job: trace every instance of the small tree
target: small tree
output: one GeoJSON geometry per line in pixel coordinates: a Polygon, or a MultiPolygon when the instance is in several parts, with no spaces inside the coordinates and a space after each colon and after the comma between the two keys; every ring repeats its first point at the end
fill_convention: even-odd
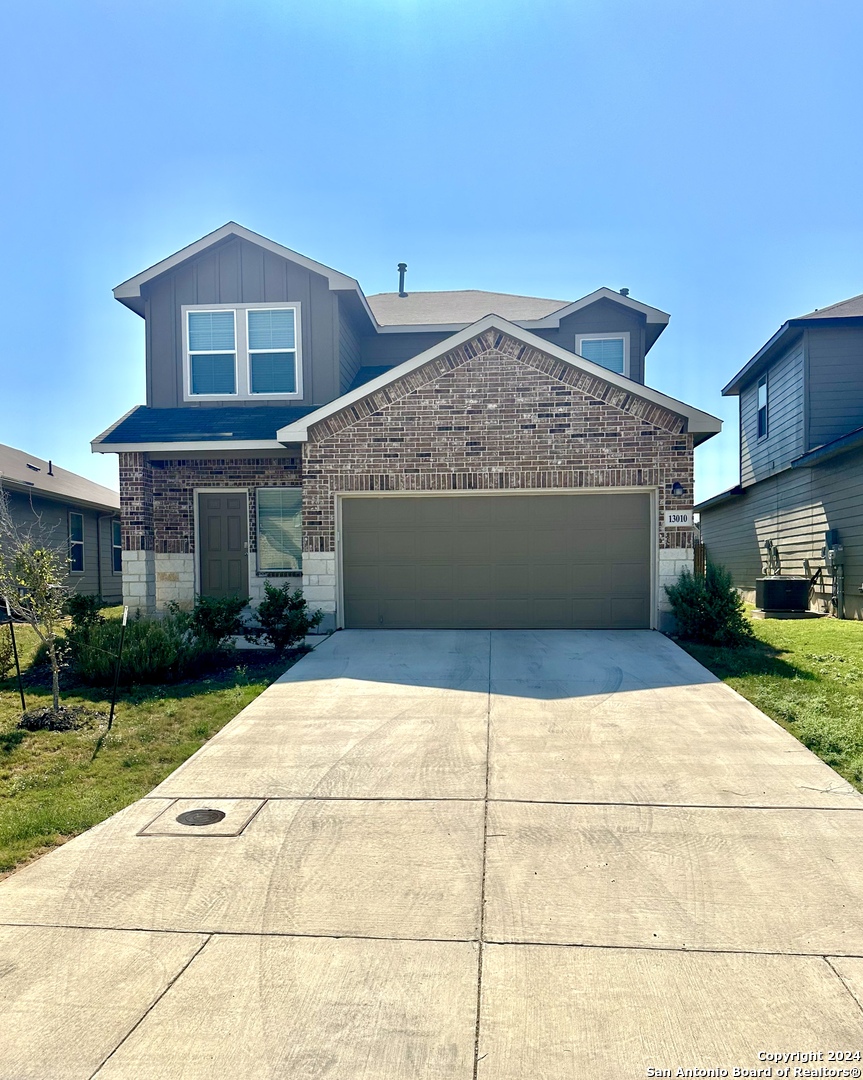
{"type": "Polygon", "coordinates": [[[676,583],[665,587],[677,624],[677,632],[682,639],[700,643],[732,647],[745,646],[755,638],[741,596],[734,587],[731,575],[727,569],[708,560],[704,576],[696,575],[687,570],[682,571],[676,583]]]}
{"type": "Polygon", "coordinates": [[[8,603],[12,616],[30,626],[45,645],[49,657],[52,674],[53,708],[55,712],[59,709],[59,684],[60,658],[58,652],[58,635],[61,630],[67,599],[72,590],[66,585],[68,560],[52,541],[52,530],[44,525],[40,516],[31,524],[17,523],[12,517],[8,494],[0,488],[0,596],[8,603]]]}

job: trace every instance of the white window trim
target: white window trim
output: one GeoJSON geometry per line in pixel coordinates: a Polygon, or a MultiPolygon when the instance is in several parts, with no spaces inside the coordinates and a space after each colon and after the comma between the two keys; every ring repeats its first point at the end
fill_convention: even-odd
{"type": "Polygon", "coordinates": [[[255,539],[256,551],[255,566],[256,574],[263,576],[268,575],[293,575],[302,573],[302,487],[298,485],[275,485],[271,486],[263,485],[255,488],[255,514],[256,532],[255,539]],[[298,492],[300,497],[301,515],[301,524],[300,543],[301,551],[299,565],[293,568],[279,568],[273,569],[260,567],[260,553],[261,549],[260,540],[260,515],[259,496],[262,491],[272,491],[270,490],[281,491],[288,490],[298,492]]]}
{"type": "Polygon", "coordinates": [[[767,439],[769,435],[769,381],[768,374],[764,374],[756,384],[756,409],[755,413],[756,423],[756,441],[761,442],[767,439]],[[760,389],[763,385],[765,392],[764,417],[764,427],[765,429],[763,434],[758,434],[759,424],[759,415],[761,411],[759,404],[760,389]]]}
{"type": "Polygon", "coordinates": [[[68,539],[70,564],[69,571],[70,575],[82,575],[86,573],[85,523],[84,517],[83,513],[68,511],[68,539]],[[73,543],[81,546],[81,570],[73,570],[71,566],[72,549],[73,543]],[[73,541],[72,536],[72,517],[79,517],[81,520],[81,535],[82,539],[79,541],[73,541]]]}
{"type": "MultiPolygon", "coordinates": [[[[575,352],[581,356],[581,345],[584,341],[607,340],[615,340],[622,339],[624,346],[624,369],[622,373],[615,372],[615,374],[621,374],[625,377],[630,378],[630,332],[626,331],[620,331],[618,332],[577,334],[575,341],[575,352]]],[[[611,371],[614,369],[607,369],[611,371]]]]}
{"type": "Polygon", "coordinates": [[[237,397],[236,392],[239,388],[238,371],[239,366],[238,361],[238,322],[235,310],[216,305],[183,308],[183,329],[184,365],[186,372],[185,392],[188,396],[186,400],[231,399],[237,397]],[[233,316],[234,328],[234,347],[232,351],[234,358],[234,373],[235,393],[227,395],[221,394],[193,394],[191,388],[192,384],[191,375],[191,362],[193,356],[224,355],[227,351],[216,352],[215,350],[191,351],[188,346],[189,340],[189,315],[193,313],[200,314],[219,311],[220,310],[230,310],[233,316]]]}
{"type": "MultiPolygon", "coordinates": [[[[238,304],[182,305],[183,391],[184,401],[240,401],[297,400],[303,398],[302,330],[300,304],[296,302],[257,302],[238,304]],[[296,390],[290,393],[278,393],[256,394],[251,392],[250,356],[248,346],[248,317],[245,313],[251,310],[279,310],[290,309],[294,311],[295,326],[296,390]],[[188,329],[190,313],[232,311],[234,315],[235,331],[235,394],[192,394],[191,389],[191,355],[188,347],[189,337],[188,329]]],[[[258,350],[272,352],[289,352],[293,350],[258,350]]]]}
{"type": "Polygon", "coordinates": [[[122,542],[122,526],[119,519],[114,518],[111,522],[111,538],[112,542],[111,547],[112,574],[116,576],[122,576],[122,553],[123,549],[122,542]],[[120,558],[121,570],[114,569],[114,552],[120,550],[120,558]],[[120,525],[120,541],[119,545],[114,543],[114,528],[115,524],[120,525]]]}

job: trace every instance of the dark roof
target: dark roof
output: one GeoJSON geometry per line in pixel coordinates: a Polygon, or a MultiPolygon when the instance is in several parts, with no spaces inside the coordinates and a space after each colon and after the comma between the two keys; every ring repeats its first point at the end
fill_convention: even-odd
{"type": "Polygon", "coordinates": [[[793,468],[809,467],[820,464],[838,456],[863,448],[863,427],[859,427],[794,459],[791,463],[793,468]]]}
{"type": "Polygon", "coordinates": [[[357,373],[347,392],[354,390],[380,375],[392,369],[393,365],[386,365],[384,366],[369,366],[360,368],[357,373]]]}
{"type": "Polygon", "coordinates": [[[739,484],[727,490],[697,504],[693,508],[693,512],[701,512],[707,510],[740,496],[744,492],[744,488],[739,484]]]}
{"type": "Polygon", "coordinates": [[[8,446],[0,444],[0,482],[12,489],[31,491],[55,499],[90,505],[110,511],[118,511],[121,502],[117,492],[57,466],[49,461],[8,446]]]}
{"type": "Polygon", "coordinates": [[[275,441],[277,430],[299,419],[319,406],[245,406],[174,408],[154,408],[138,406],[93,442],[103,445],[140,443],[193,442],[256,441],[275,441]]]}

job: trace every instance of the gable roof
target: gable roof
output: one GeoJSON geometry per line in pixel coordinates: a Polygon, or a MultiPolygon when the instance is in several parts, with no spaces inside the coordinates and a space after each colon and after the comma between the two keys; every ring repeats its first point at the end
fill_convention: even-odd
{"type": "Polygon", "coordinates": [[[818,319],[863,317],[863,293],[853,297],[821,309],[817,309],[800,317],[796,321],[818,319]]]}
{"type": "Polygon", "coordinates": [[[39,494],[52,499],[90,506],[110,512],[119,512],[120,498],[117,492],[55,465],[51,462],[6,445],[0,444],[0,482],[2,486],[14,490],[39,494]]]}
{"type": "Polygon", "coordinates": [[[863,319],[863,293],[856,296],[821,309],[816,309],[811,312],[787,321],[777,331],[736,374],[722,390],[722,396],[738,396],[743,386],[762,373],[778,355],[792,344],[806,326],[821,322],[836,325],[835,320],[854,319],[863,319]]]}
{"type": "Polygon", "coordinates": [[[115,287],[113,293],[115,298],[143,317],[144,311],[141,287],[162,274],[167,272],[211,247],[233,237],[245,240],[322,276],[326,278],[331,289],[352,292],[358,296],[370,319],[374,319],[361,288],[355,279],[279,244],[236,223],[231,221],[115,287]]]}
{"type": "Polygon", "coordinates": [[[533,320],[542,318],[568,305],[569,301],[555,300],[477,290],[412,292],[403,297],[397,293],[384,293],[368,296],[368,302],[380,326],[397,326],[455,324],[471,324],[492,310],[512,321],[533,320]]]}
{"type": "Polygon", "coordinates": [[[548,342],[527,330],[497,315],[488,315],[429,349],[393,368],[278,431],[277,437],[282,443],[306,442],[311,427],[424,365],[490,330],[495,329],[520,342],[618,388],[630,395],[659,406],[685,419],[687,423],[687,431],[694,434],[696,445],[721,431],[721,420],[623,376],[548,342]]]}
{"type": "Polygon", "coordinates": [[[276,438],[277,429],[298,420],[316,406],[275,406],[242,406],[170,408],[135,407],[91,442],[92,451],[100,453],[170,450],[174,451],[199,450],[229,445],[232,449],[284,448],[276,438]]]}

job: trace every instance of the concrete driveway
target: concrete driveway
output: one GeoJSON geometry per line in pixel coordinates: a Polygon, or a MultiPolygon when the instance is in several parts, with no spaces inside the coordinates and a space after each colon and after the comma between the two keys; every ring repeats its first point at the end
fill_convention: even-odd
{"type": "Polygon", "coordinates": [[[325,1077],[334,1080],[627,1080],[649,1075],[859,1075],[861,1060],[830,1061],[829,1054],[863,1052],[863,798],[786,733],[659,634],[648,632],[356,632],[337,633],[294,667],[152,794],[0,884],[0,1079],[277,1080],[325,1077]],[[224,812],[215,825],[182,825],[177,815],[201,807],[224,812]],[[858,1070],[806,1074],[795,1067],[858,1070]]]}

